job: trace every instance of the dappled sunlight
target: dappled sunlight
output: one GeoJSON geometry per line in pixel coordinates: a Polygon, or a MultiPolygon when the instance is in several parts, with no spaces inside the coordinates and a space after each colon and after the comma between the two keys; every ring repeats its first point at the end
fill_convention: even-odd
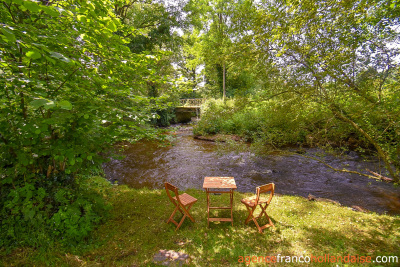
{"type": "MultiPolygon", "coordinates": [[[[152,264],[154,255],[161,250],[170,250],[189,255],[191,264],[198,266],[210,265],[214,266],[233,265],[238,262],[239,256],[274,256],[278,255],[297,256],[321,255],[325,253],[332,255],[346,255],[350,253],[362,255],[380,255],[392,251],[392,255],[399,250],[400,230],[400,218],[383,215],[358,213],[346,207],[341,207],[331,203],[313,202],[300,197],[290,196],[275,196],[266,211],[276,226],[265,229],[261,235],[252,220],[245,226],[244,222],[248,214],[244,205],[239,200],[252,194],[234,193],[233,227],[229,222],[210,222],[210,227],[207,227],[206,195],[204,191],[191,189],[184,192],[198,199],[190,211],[196,222],[186,219],[178,231],[175,231],[175,226],[166,222],[174,208],[164,190],[134,189],[112,186],[109,200],[113,206],[111,218],[97,229],[89,241],[88,248],[76,258],[72,253],[67,260],[81,265],[95,263],[105,265],[130,265],[135,262],[144,265],[152,264]],[[93,247],[89,244],[102,244],[93,247]]],[[[175,214],[175,220],[179,220],[182,214],[175,214]]],[[[226,196],[213,196],[215,201],[226,196]]],[[[260,223],[267,222],[264,217],[260,223]]],[[[219,215],[226,215],[225,211],[219,215]]]]}
{"type": "MultiPolygon", "coordinates": [[[[256,227],[251,220],[247,226],[243,223],[248,214],[245,206],[240,203],[240,199],[251,194],[234,193],[234,225],[224,222],[211,222],[207,228],[206,195],[204,191],[194,190],[185,191],[199,200],[192,208],[191,213],[197,222],[185,220],[180,229],[176,233],[173,225],[165,223],[173,207],[163,190],[156,190],[132,190],[123,202],[127,201],[132,207],[123,215],[127,218],[118,217],[123,223],[119,222],[118,231],[108,242],[111,247],[125,246],[125,242],[131,242],[135,249],[142,252],[148,258],[152,258],[152,253],[161,249],[171,249],[189,254],[193,263],[201,265],[208,264],[224,264],[224,262],[236,262],[239,256],[252,255],[264,256],[273,255],[303,255],[329,253],[339,254],[357,252],[357,253],[374,254],[382,247],[394,249],[398,246],[393,239],[388,239],[388,233],[398,239],[398,233],[395,233],[395,226],[389,226],[392,222],[399,225],[399,220],[392,217],[356,213],[345,207],[341,207],[331,203],[311,202],[301,197],[285,196],[275,196],[267,210],[276,227],[265,229],[263,234],[259,234],[256,227]],[[129,233],[132,238],[121,238],[122,233],[129,233]],[[127,216],[136,216],[133,219],[127,216]]],[[[137,255],[129,254],[130,249],[120,252],[128,258],[138,259],[137,255]]],[[[213,201],[224,202],[224,195],[213,195],[213,201]]],[[[226,210],[215,214],[223,216],[227,215],[226,210]]],[[[179,219],[181,215],[176,215],[175,219],[179,219]]],[[[264,218],[260,222],[266,222],[264,218]]]]}

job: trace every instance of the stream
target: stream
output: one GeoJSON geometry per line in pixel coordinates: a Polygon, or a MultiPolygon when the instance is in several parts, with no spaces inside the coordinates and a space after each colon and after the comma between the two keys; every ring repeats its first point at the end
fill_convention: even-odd
{"type": "MultiPolygon", "coordinates": [[[[158,189],[163,188],[164,181],[170,182],[182,190],[189,188],[202,189],[203,180],[205,176],[234,176],[239,192],[255,192],[255,187],[271,182],[275,183],[275,192],[280,194],[295,195],[306,197],[310,194],[320,198],[327,198],[339,202],[346,207],[355,205],[372,211],[394,215],[400,215],[400,187],[390,184],[354,174],[335,172],[320,162],[298,155],[279,155],[257,156],[247,150],[239,152],[225,144],[194,139],[191,126],[180,126],[173,136],[172,145],[161,147],[157,142],[145,141],[128,145],[123,153],[125,159],[112,159],[104,165],[104,171],[108,180],[136,188],[148,187],[158,189]]],[[[367,168],[379,172],[381,163],[376,159],[363,159],[356,152],[352,152],[340,158],[325,154],[324,161],[335,168],[345,168],[351,170],[363,171],[367,168]]],[[[310,148],[305,150],[307,155],[315,156],[323,154],[322,150],[310,148]]]]}

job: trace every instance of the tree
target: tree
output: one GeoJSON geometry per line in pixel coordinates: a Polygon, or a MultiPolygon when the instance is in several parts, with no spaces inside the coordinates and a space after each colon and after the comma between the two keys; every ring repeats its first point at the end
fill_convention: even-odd
{"type": "Polygon", "coordinates": [[[153,75],[146,83],[146,94],[154,105],[154,111],[156,118],[152,121],[160,126],[168,126],[174,115],[172,107],[177,101],[178,97],[177,91],[172,81],[175,74],[175,70],[171,64],[181,42],[181,38],[174,30],[184,24],[180,15],[180,6],[175,7],[161,1],[149,0],[127,0],[120,4],[116,5],[115,9],[121,18],[122,23],[128,28],[124,35],[129,42],[127,45],[133,53],[137,54],[144,53],[155,59],[149,67],[153,75]]]}
{"type": "Polygon", "coordinates": [[[195,98],[197,90],[200,89],[200,85],[203,81],[203,76],[201,72],[203,66],[203,62],[201,58],[200,47],[200,39],[198,31],[194,30],[192,33],[184,34],[182,37],[182,41],[180,46],[180,50],[174,54],[174,63],[177,70],[176,75],[177,84],[179,89],[184,97],[195,98]]]}
{"type": "Polygon", "coordinates": [[[260,52],[266,54],[280,70],[280,76],[286,80],[287,86],[283,92],[294,92],[300,97],[308,99],[326,107],[340,120],[352,126],[357,133],[375,148],[379,156],[384,160],[386,168],[392,177],[398,181],[400,172],[399,157],[400,134],[399,127],[399,110],[394,99],[399,98],[399,87],[393,84],[400,65],[396,58],[399,54],[398,34],[395,29],[399,25],[397,3],[389,1],[304,1],[264,1],[260,7],[265,13],[261,13],[255,28],[260,52]]]}
{"type": "Polygon", "coordinates": [[[80,240],[90,231],[92,223],[99,220],[99,216],[93,209],[93,202],[78,193],[80,179],[100,167],[104,157],[100,152],[114,143],[125,138],[136,139],[144,136],[143,124],[150,119],[151,106],[142,91],[147,80],[152,80],[153,75],[148,67],[156,60],[146,54],[132,53],[126,45],[128,41],[120,36],[125,29],[118,18],[113,14],[114,1],[47,1],[7,0],[0,3],[0,17],[2,22],[0,32],[0,87],[0,189],[1,244],[31,244],[38,241],[35,230],[63,236],[67,240],[80,240]],[[22,235],[25,239],[17,241],[22,235]]]}
{"type": "Polygon", "coordinates": [[[227,90],[229,86],[227,82],[231,77],[233,82],[243,75],[241,68],[247,69],[247,64],[252,61],[248,59],[252,47],[251,40],[250,22],[255,10],[252,1],[224,1],[217,0],[213,1],[190,1],[187,6],[186,11],[189,12],[193,27],[196,28],[201,41],[197,46],[201,52],[200,56],[204,63],[205,67],[204,71],[205,73],[207,86],[210,86],[212,91],[220,90],[223,100],[227,95],[227,90]]]}

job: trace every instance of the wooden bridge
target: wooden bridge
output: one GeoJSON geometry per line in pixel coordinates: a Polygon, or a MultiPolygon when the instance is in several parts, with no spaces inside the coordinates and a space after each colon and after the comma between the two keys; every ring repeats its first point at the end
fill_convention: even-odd
{"type": "Polygon", "coordinates": [[[180,105],[175,108],[175,112],[178,122],[187,122],[191,120],[192,114],[192,113],[196,113],[196,116],[199,117],[200,113],[200,108],[202,104],[203,104],[205,99],[199,98],[194,98],[192,99],[180,99],[180,105]]]}
{"type": "Polygon", "coordinates": [[[204,99],[200,98],[195,98],[191,99],[180,99],[180,105],[175,108],[176,112],[194,112],[198,113],[200,110],[201,105],[204,103],[204,99]]]}

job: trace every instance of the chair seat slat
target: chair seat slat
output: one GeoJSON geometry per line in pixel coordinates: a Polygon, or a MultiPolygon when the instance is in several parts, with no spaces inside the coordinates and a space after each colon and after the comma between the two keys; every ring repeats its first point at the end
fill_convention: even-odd
{"type": "Polygon", "coordinates": [[[256,203],[256,196],[250,196],[252,197],[245,198],[241,200],[242,203],[246,205],[252,206],[257,205],[261,203],[267,203],[268,199],[269,198],[260,197],[258,203],[256,203]]]}
{"type": "MultiPolygon", "coordinates": [[[[197,201],[197,199],[185,193],[184,193],[180,195],[179,194],[179,199],[184,206],[188,205],[197,201]]],[[[172,198],[175,200],[177,200],[176,196],[172,198]]]]}

